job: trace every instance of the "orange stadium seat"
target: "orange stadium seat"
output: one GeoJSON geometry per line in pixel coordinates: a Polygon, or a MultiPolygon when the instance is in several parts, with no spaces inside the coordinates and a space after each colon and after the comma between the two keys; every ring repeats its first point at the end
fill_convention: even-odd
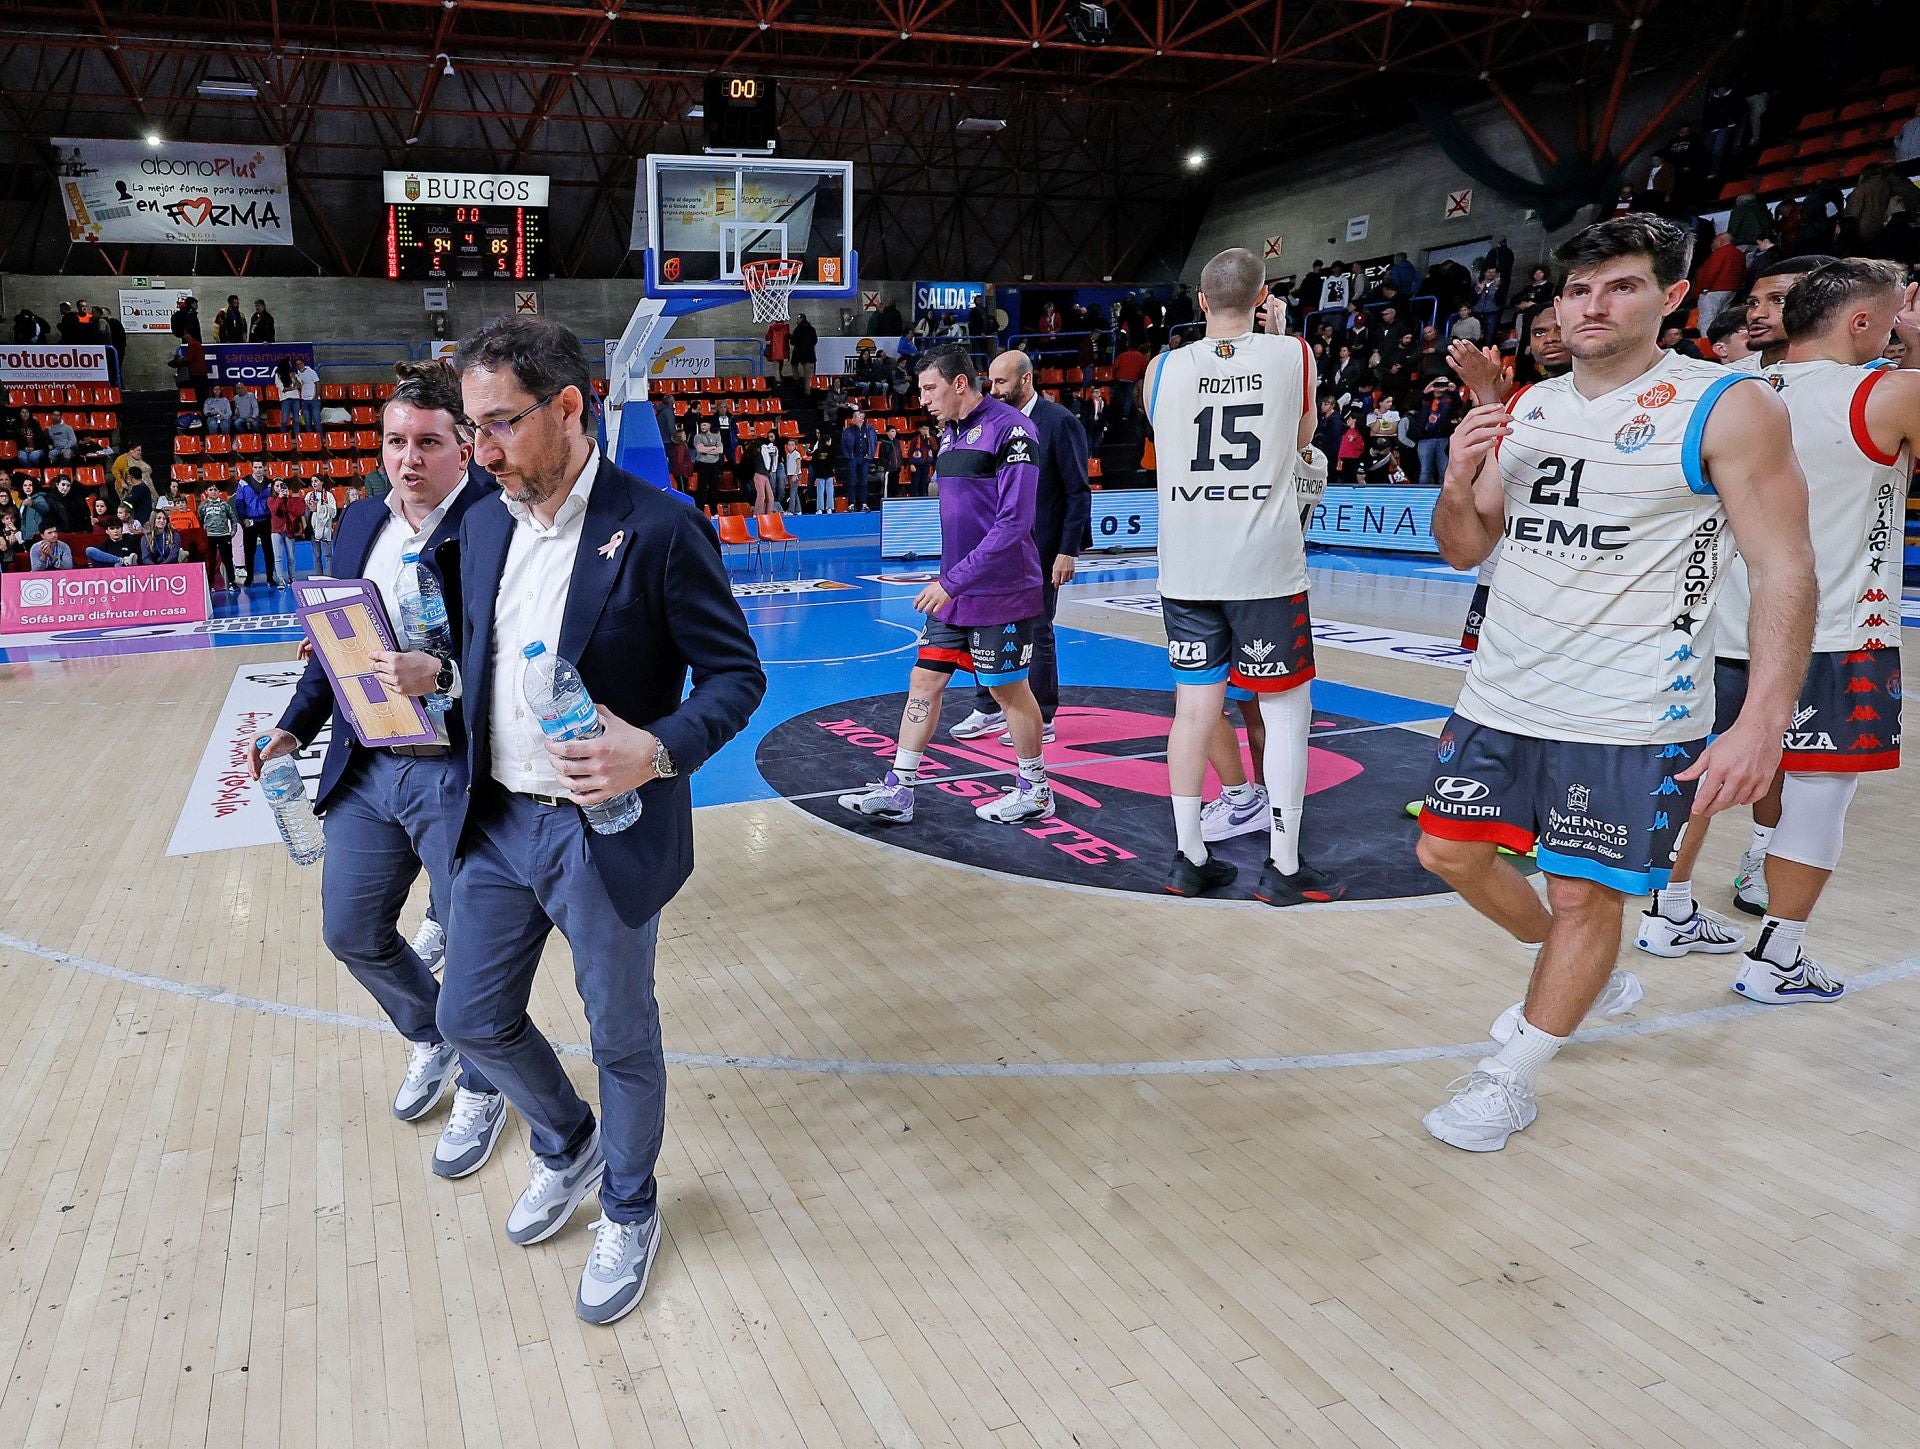
{"type": "Polygon", "coordinates": [[[233,438],[228,434],[208,434],[203,441],[203,451],[206,455],[216,457],[232,454],[233,449],[233,438]]]}
{"type": "Polygon", "coordinates": [[[174,440],[174,452],[176,456],[196,456],[202,453],[202,437],[194,434],[177,434],[174,440]]]}

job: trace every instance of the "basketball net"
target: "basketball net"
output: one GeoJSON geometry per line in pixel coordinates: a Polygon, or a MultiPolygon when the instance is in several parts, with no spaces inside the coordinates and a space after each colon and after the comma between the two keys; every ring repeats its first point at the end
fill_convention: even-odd
{"type": "Polygon", "coordinates": [[[751,298],[755,323],[768,323],[788,320],[790,297],[803,269],[803,260],[783,258],[748,262],[741,266],[742,283],[751,298]]]}

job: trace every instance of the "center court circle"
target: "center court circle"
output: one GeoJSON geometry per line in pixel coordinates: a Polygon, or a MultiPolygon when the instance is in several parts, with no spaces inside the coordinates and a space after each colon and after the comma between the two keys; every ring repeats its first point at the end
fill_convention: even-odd
{"type": "MultiPolygon", "coordinates": [[[[1173,702],[1167,692],[1125,688],[1070,689],[1056,718],[1057,742],[1045,750],[1057,804],[1055,817],[1024,827],[993,826],[975,817],[974,806],[1005,791],[1015,752],[994,738],[959,743],[945,732],[971,708],[970,682],[962,675],[948,696],[941,726],[922,766],[913,822],[888,826],[839,808],[836,797],[877,780],[892,764],[903,694],[876,695],[820,707],[789,719],[768,732],[758,748],[757,767],[772,790],[827,825],[943,861],[1047,882],[1160,896],[1174,841],[1165,754],[1173,702]]],[[[1310,758],[1304,855],[1346,885],[1350,902],[1442,895],[1447,887],[1420,867],[1414,854],[1418,826],[1404,814],[1405,801],[1424,795],[1432,767],[1433,742],[1425,735],[1349,715],[1316,710],[1310,758]]],[[[1211,847],[1242,872],[1221,898],[1248,899],[1270,844],[1265,829],[1211,847]]]]}

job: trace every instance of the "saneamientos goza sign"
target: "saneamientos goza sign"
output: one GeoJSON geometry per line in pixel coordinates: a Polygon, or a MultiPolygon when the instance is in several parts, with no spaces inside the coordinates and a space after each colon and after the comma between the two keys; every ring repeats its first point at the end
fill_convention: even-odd
{"type": "Polygon", "coordinates": [[[167,142],[155,148],[139,141],[57,138],[51,142],[71,239],[76,242],[163,243],[221,246],[293,245],[285,150],[276,146],[167,142]]]}

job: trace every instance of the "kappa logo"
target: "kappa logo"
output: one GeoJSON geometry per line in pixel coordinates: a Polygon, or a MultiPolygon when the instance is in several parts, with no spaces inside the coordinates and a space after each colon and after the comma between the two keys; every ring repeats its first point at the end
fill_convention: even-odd
{"type": "Polygon", "coordinates": [[[1570,813],[1582,814],[1587,811],[1590,799],[1590,788],[1582,784],[1576,784],[1568,788],[1567,795],[1567,807],[1570,813]]]}
{"type": "Polygon", "coordinates": [[[1666,657],[1667,662],[1687,662],[1695,660],[1699,657],[1688,644],[1684,644],[1666,657]]]}
{"type": "Polygon", "coordinates": [[[1482,782],[1464,777],[1438,777],[1433,784],[1433,793],[1442,799],[1456,803],[1468,803],[1484,799],[1490,792],[1490,788],[1482,782]]]}
{"type": "Polygon", "coordinates": [[[1621,426],[1614,435],[1614,444],[1618,452],[1630,454],[1640,451],[1653,441],[1657,433],[1657,426],[1643,413],[1639,413],[1621,426]]]}
{"type": "Polygon", "coordinates": [[[1533,422],[1544,421],[1546,416],[1543,405],[1536,405],[1522,420],[1533,422]]]}
{"type": "Polygon", "coordinates": [[[1264,662],[1273,654],[1275,646],[1267,641],[1259,638],[1243,645],[1243,651],[1248,657],[1256,662],[1264,662]]]}
{"type": "Polygon", "coordinates": [[[1661,381],[1637,395],[1636,402],[1641,408],[1656,409],[1666,406],[1674,401],[1678,395],[1677,390],[1670,382],[1661,381]]]}
{"type": "Polygon", "coordinates": [[[1889,601],[1889,597],[1886,592],[1877,587],[1873,587],[1863,594],[1859,601],[1865,603],[1885,603],[1889,601]]]}
{"type": "Polygon", "coordinates": [[[1035,462],[1032,439],[1024,430],[1015,429],[1009,435],[1005,451],[1005,462],[1012,464],[1026,464],[1035,462]]]}
{"type": "Polygon", "coordinates": [[[1664,688],[1666,692],[1692,692],[1696,686],[1692,675],[1683,674],[1678,676],[1664,688]]]}

